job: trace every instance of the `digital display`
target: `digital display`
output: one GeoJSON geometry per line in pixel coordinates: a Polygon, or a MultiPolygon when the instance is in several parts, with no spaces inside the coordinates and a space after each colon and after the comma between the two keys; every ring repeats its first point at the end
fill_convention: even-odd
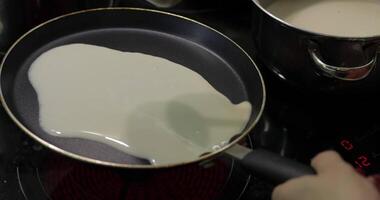
{"type": "Polygon", "coordinates": [[[351,162],[354,167],[355,167],[357,171],[365,175],[366,175],[372,171],[372,167],[373,165],[371,160],[373,159],[366,153],[360,151],[360,148],[356,148],[357,144],[356,144],[350,139],[344,138],[339,141],[339,144],[343,152],[341,152],[347,161],[351,162]]]}

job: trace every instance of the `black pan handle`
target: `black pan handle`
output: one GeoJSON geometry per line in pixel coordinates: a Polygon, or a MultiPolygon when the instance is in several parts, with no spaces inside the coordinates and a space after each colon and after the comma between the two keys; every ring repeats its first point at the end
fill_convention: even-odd
{"type": "Polygon", "coordinates": [[[243,166],[260,176],[270,181],[275,184],[279,184],[284,182],[290,179],[306,175],[311,175],[316,174],[315,170],[311,167],[290,159],[281,156],[281,155],[262,149],[256,149],[252,150],[240,145],[236,145],[231,148],[227,150],[227,153],[233,157],[241,162],[243,166]]]}

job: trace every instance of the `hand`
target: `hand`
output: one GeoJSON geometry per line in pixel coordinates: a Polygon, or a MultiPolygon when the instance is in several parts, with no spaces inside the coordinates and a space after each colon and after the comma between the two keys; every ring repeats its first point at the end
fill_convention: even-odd
{"type": "Polygon", "coordinates": [[[327,151],[319,154],[312,159],[311,165],[316,171],[318,175],[310,175],[292,179],[276,187],[272,194],[272,200],[380,200],[380,195],[374,183],[374,178],[367,178],[358,173],[351,165],[347,163],[334,151],[327,151]]]}

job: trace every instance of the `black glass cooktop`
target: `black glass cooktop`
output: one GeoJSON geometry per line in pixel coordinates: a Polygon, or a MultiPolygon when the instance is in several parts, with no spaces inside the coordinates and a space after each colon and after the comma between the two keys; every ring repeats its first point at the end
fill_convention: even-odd
{"type": "MultiPolygon", "coordinates": [[[[147,200],[151,199],[214,200],[233,200],[237,199],[248,200],[265,200],[270,199],[270,193],[273,186],[255,174],[251,174],[232,160],[222,157],[209,162],[169,169],[152,171],[118,170],[89,165],[60,156],[43,147],[30,139],[17,128],[1,108],[0,113],[0,200],[45,199],[110,199],[147,200]]],[[[246,139],[245,144],[252,148],[264,148],[307,164],[316,153],[326,149],[334,149],[340,152],[358,171],[368,175],[380,172],[380,150],[377,144],[380,138],[379,118],[375,117],[379,109],[378,100],[374,95],[362,96],[351,96],[314,93],[290,86],[285,82],[276,77],[256,59],[250,32],[251,22],[250,0],[246,0],[236,4],[226,4],[215,6],[208,5],[207,9],[181,7],[169,10],[173,12],[191,17],[209,25],[224,33],[239,44],[254,58],[263,74],[267,87],[268,99],[264,115],[259,124],[246,139]]]]}

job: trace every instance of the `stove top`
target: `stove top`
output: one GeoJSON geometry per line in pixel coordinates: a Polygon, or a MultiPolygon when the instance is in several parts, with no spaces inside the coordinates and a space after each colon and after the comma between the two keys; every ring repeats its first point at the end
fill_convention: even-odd
{"type": "MultiPolygon", "coordinates": [[[[251,180],[251,174],[246,171],[231,158],[222,156],[216,159],[195,164],[168,169],[156,170],[128,170],[108,168],[84,163],[64,157],[44,148],[26,136],[12,124],[4,111],[0,111],[1,126],[2,130],[0,138],[5,144],[1,144],[0,171],[0,200],[19,200],[24,199],[43,200],[52,199],[56,200],[77,199],[130,199],[134,200],[167,199],[205,200],[214,199],[226,200],[233,199],[240,199],[251,180]]],[[[252,140],[249,135],[242,144],[252,148],[252,140]]]]}
{"type": "MultiPolygon", "coordinates": [[[[30,139],[15,126],[1,108],[0,113],[0,200],[22,200],[26,199],[37,200],[52,199],[56,200],[73,199],[110,199],[147,200],[151,199],[214,200],[269,200],[273,186],[255,174],[250,174],[237,163],[230,159],[222,156],[214,160],[196,164],[168,169],[147,171],[113,169],[90,165],[63,157],[43,147],[30,139]]],[[[377,144],[380,138],[379,118],[373,117],[379,109],[378,100],[375,95],[351,96],[315,93],[290,86],[276,77],[256,59],[250,34],[251,20],[250,0],[245,0],[236,5],[228,5],[213,7],[205,9],[187,9],[183,7],[169,10],[198,20],[219,30],[241,45],[254,59],[263,73],[267,88],[268,98],[264,114],[259,124],[245,140],[245,145],[254,148],[264,148],[307,164],[314,155],[323,150],[334,149],[340,152],[344,158],[365,175],[380,173],[380,148],[377,144]]],[[[121,6],[128,6],[128,4],[119,1],[121,6]]]]}

